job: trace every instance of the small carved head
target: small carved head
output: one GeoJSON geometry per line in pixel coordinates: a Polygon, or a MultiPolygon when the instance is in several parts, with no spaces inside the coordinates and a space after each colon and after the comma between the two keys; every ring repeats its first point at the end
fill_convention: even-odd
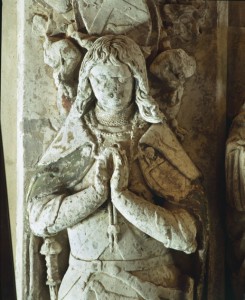
{"type": "Polygon", "coordinates": [[[85,56],[80,69],[78,90],[75,105],[82,116],[88,111],[92,103],[97,100],[100,105],[105,109],[111,109],[117,111],[123,109],[133,101],[137,104],[140,113],[143,119],[150,123],[159,123],[164,120],[164,116],[160,111],[157,104],[149,93],[148,81],[144,57],[138,45],[132,40],[125,36],[120,36],[108,35],[97,39],[88,51],[85,56]]]}

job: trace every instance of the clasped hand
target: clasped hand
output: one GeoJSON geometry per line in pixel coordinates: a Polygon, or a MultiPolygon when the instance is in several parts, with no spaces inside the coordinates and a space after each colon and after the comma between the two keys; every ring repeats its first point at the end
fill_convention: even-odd
{"type": "Polygon", "coordinates": [[[100,195],[107,193],[107,197],[110,189],[112,200],[128,187],[129,170],[127,157],[125,151],[116,146],[114,147],[109,147],[102,150],[100,154],[95,158],[97,159],[96,164],[95,184],[95,188],[100,195]]]}

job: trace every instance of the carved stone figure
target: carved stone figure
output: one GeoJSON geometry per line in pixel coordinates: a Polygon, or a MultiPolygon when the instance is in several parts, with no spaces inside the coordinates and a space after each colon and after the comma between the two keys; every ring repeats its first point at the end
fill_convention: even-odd
{"type": "Polygon", "coordinates": [[[166,101],[160,101],[160,106],[167,116],[167,118],[174,131],[179,138],[182,139],[184,138],[185,130],[179,128],[176,118],[178,114],[182,102],[182,98],[184,90],[184,86],[186,79],[190,77],[195,73],[196,69],[196,62],[194,58],[190,56],[182,49],[169,49],[159,54],[154,60],[150,67],[150,71],[158,78],[160,79],[163,84],[160,90],[167,92],[166,101]]]}
{"type": "Polygon", "coordinates": [[[244,104],[238,116],[233,121],[226,147],[226,169],[227,197],[228,202],[227,211],[228,222],[227,223],[227,229],[230,237],[229,246],[229,254],[228,259],[233,275],[233,291],[236,299],[244,299],[245,295],[245,104],[244,104]]]}
{"type": "MultiPolygon", "coordinates": [[[[71,4],[68,0],[59,1],[47,1],[37,0],[39,4],[46,5],[46,9],[45,16],[36,15],[33,19],[33,31],[45,38],[44,43],[44,60],[53,70],[53,75],[58,92],[57,95],[57,100],[59,111],[62,115],[66,115],[69,111],[70,107],[74,100],[74,96],[77,86],[77,72],[71,72],[78,69],[80,65],[82,56],[79,50],[88,49],[96,38],[108,34],[124,34],[131,38],[140,46],[148,65],[151,65],[150,72],[158,78],[150,78],[150,89],[161,109],[165,113],[168,123],[179,138],[183,140],[186,131],[178,126],[177,117],[181,105],[185,81],[195,73],[196,68],[195,58],[189,55],[182,49],[171,49],[171,44],[167,32],[164,28],[162,23],[169,18],[164,16],[165,19],[161,19],[160,11],[165,7],[174,14],[174,9],[179,12],[179,8],[171,7],[167,4],[163,7],[153,0],[135,1],[133,3],[126,1],[96,1],[74,0],[71,4]],[[68,11],[73,13],[73,18],[67,16],[68,11]]],[[[181,9],[191,10],[190,5],[183,5],[181,9]]],[[[176,35],[170,35],[173,40],[176,35]]]]}
{"type": "MultiPolygon", "coordinates": [[[[107,35],[96,40],[85,55],[81,66],[76,99],[63,126],[39,163],[39,168],[30,188],[28,204],[30,227],[35,235],[47,239],[54,236],[64,229],[68,231],[70,250],[69,266],[59,289],[58,299],[201,299],[203,286],[208,228],[205,197],[199,181],[201,175],[166,123],[165,118],[154,99],[150,96],[144,56],[136,42],[125,36],[107,35]]],[[[50,255],[52,248],[45,249],[42,253],[50,255]]]]}
{"type": "Polygon", "coordinates": [[[66,39],[51,42],[49,39],[46,39],[44,46],[44,62],[48,65],[53,68],[53,76],[58,90],[57,97],[57,102],[58,108],[61,113],[64,108],[64,113],[69,110],[71,104],[71,100],[76,96],[77,84],[77,76],[79,69],[81,63],[82,55],[80,51],[73,43],[66,39]],[[66,107],[68,104],[69,108],[66,107]]]}
{"type": "Polygon", "coordinates": [[[174,39],[179,40],[183,42],[187,42],[193,39],[197,38],[197,36],[201,34],[202,30],[202,25],[204,25],[207,14],[207,7],[204,2],[200,1],[196,6],[192,5],[174,4],[166,4],[164,7],[164,14],[166,21],[169,25],[168,31],[169,35],[174,36],[174,39]]]}

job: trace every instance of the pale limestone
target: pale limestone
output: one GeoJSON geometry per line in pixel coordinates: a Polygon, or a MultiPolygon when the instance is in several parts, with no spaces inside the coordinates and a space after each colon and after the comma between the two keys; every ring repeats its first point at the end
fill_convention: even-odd
{"type": "MultiPolygon", "coordinates": [[[[35,12],[49,19],[44,39],[32,34],[31,23],[25,25],[23,45],[28,45],[23,54],[31,62],[22,65],[22,75],[29,88],[23,89],[20,97],[23,102],[23,135],[25,175],[19,185],[20,204],[19,219],[26,220],[26,203],[22,197],[28,192],[22,188],[29,185],[30,178],[35,175],[29,193],[29,221],[34,234],[45,238],[46,242],[50,241],[50,235],[58,233],[55,237],[63,250],[53,261],[46,250],[51,297],[55,299],[60,280],[57,276],[56,259],[59,265],[62,284],[59,293],[69,299],[76,299],[81,292],[91,298],[128,299],[159,299],[160,295],[172,299],[183,297],[190,299],[195,295],[201,297],[206,258],[207,236],[206,213],[198,214],[206,201],[200,184],[193,184],[201,175],[165,121],[168,121],[174,130],[178,127],[171,123],[171,117],[166,113],[173,108],[167,100],[169,92],[160,80],[155,82],[149,71],[145,69],[145,58],[150,63],[171,45],[165,31],[161,31],[161,20],[153,1],[147,1],[147,5],[152,5],[149,21],[153,21],[151,34],[144,35],[144,42],[140,44],[141,36],[134,32],[122,32],[128,37],[118,37],[117,50],[107,49],[105,43],[115,43],[113,38],[107,36],[101,39],[86,33],[85,21],[80,21],[81,14],[74,5],[68,15],[59,17],[57,12],[50,13],[50,8],[44,13],[41,5],[34,7],[25,2],[25,16],[34,16],[35,12]],[[43,46],[47,40],[52,43],[67,41],[65,37],[84,54],[78,85],[77,96],[61,103],[68,116],[60,115],[56,105],[56,86],[61,87],[62,82],[53,82],[54,72],[58,76],[64,72],[53,69],[43,63],[43,46]],[[192,278],[179,272],[171,257],[174,248],[187,258],[189,252],[199,256],[197,275],[192,278]],[[114,66],[99,58],[104,51],[110,57],[117,52],[119,56],[111,60],[121,61],[114,66]],[[67,248],[67,241],[62,230],[67,228],[71,247],[70,266],[67,271],[67,256],[70,252],[67,248]],[[154,272],[168,275],[170,279],[159,276],[163,282],[159,288],[153,278],[154,272]],[[180,277],[186,281],[186,287],[182,289],[178,284],[180,277]],[[101,44],[101,52],[96,57],[94,46],[101,44]],[[197,243],[196,235],[202,235],[203,245],[197,243]],[[71,24],[71,15],[74,11],[76,15],[75,22],[71,24]],[[82,278],[71,288],[70,284],[75,282],[80,273],[82,278]],[[149,265],[154,266],[151,274],[146,275],[149,265]],[[155,198],[157,205],[153,200],[153,194],[166,199],[155,198]],[[40,172],[35,168],[37,164],[44,170],[40,172]],[[87,199],[88,203],[79,201],[81,197],[87,199]],[[120,56],[125,51],[129,51],[128,56],[120,56]],[[86,284],[87,279],[92,274],[91,280],[86,284]],[[135,234],[141,242],[135,241],[135,234]],[[96,225],[98,232],[92,231],[96,225]],[[147,74],[150,81],[149,91],[147,74]],[[149,95],[156,95],[155,100],[149,95]],[[182,204],[180,209],[176,203],[182,204]],[[60,31],[61,35],[54,37],[60,31]],[[139,43],[141,49],[135,43],[139,43]]],[[[194,67],[187,69],[185,86],[181,80],[183,91],[182,108],[173,113],[175,118],[187,128],[183,145],[195,162],[205,173],[206,182],[211,183],[213,166],[206,164],[214,161],[200,154],[199,146],[208,148],[210,133],[203,121],[194,120],[195,115],[209,117],[202,105],[207,92],[211,93],[210,108],[215,106],[216,79],[223,84],[223,77],[216,78],[219,66],[209,78],[205,78],[206,67],[205,60],[214,58],[215,46],[215,34],[208,31],[198,40],[189,45],[181,41],[177,48],[196,57],[198,74],[194,74],[194,67]],[[205,42],[210,38],[213,42],[206,56],[202,53],[205,42]],[[199,135],[196,141],[194,135],[199,135]]],[[[47,290],[39,275],[44,272],[44,264],[39,253],[42,239],[30,234],[28,222],[23,221],[23,231],[19,229],[19,236],[22,241],[21,258],[29,256],[30,264],[26,265],[24,260],[18,286],[20,299],[31,299],[48,298],[47,290]]],[[[212,2],[209,23],[216,28],[215,18],[216,4],[212,2]]],[[[102,3],[94,0],[91,6],[102,3]]],[[[61,66],[65,63],[61,54],[61,66]]],[[[73,51],[67,50],[68,58],[73,51]]],[[[213,117],[213,109],[208,112],[213,117]]]]}
{"type": "MultiPolygon", "coordinates": [[[[168,248],[182,251],[188,254],[196,252],[198,246],[196,239],[197,231],[196,222],[202,218],[207,218],[200,212],[196,212],[196,221],[185,206],[181,209],[176,207],[174,211],[153,204],[153,191],[167,200],[188,203],[193,192],[198,194],[195,205],[205,206],[199,203],[203,197],[201,189],[191,183],[201,175],[195,167],[165,123],[165,118],[149,95],[147,78],[143,55],[137,45],[131,40],[123,36],[106,36],[97,40],[85,56],[80,71],[77,97],[63,127],[39,163],[44,168],[34,180],[30,189],[28,209],[31,229],[35,235],[47,238],[67,228],[71,248],[69,268],[61,284],[58,299],[73,299],[80,288],[80,299],[98,297],[104,294],[109,299],[144,299],[166,297],[170,299],[179,296],[190,300],[194,295],[193,280],[185,275],[189,288],[183,289],[177,284],[179,275],[175,274],[169,284],[163,283],[159,286],[154,285],[153,273],[144,279],[152,283],[145,283],[139,279],[143,275],[133,275],[126,271],[140,272],[144,270],[150,270],[149,259],[155,262],[165,260],[170,273],[178,272],[172,260],[168,248]],[[72,268],[82,268],[85,263],[86,269],[78,283],[72,268]],[[95,108],[85,114],[88,102],[95,101],[95,108]],[[49,173],[49,167],[54,168],[54,163],[59,170],[61,163],[66,169],[49,173]],[[176,149],[174,153],[164,148],[165,142],[176,149]],[[102,269],[94,270],[93,264],[102,263],[102,269]],[[139,163],[147,184],[146,186],[138,168],[139,163]],[[148,190],[148,198],[142,194],[143,188],[148,190]],[[156,150],[167,156],[167,160],[159,154],[154,154],[156,150]],[[134,93],[135,83],[133,78],[137,79],[138,87],[134,93]],[[166,183],[166,171],[171,179],[166,183]],[[108,276],[116,282],[111,285],[108,276]],[[99,225],[94,232],[94,222],[99,225]],[[122,279],[126,288],[120,287],[122,279]],[[176,181],[176,186],[170,184],[172,180],[176,181]],[[69,187],[70,193],[62,192],[69,187]],[[158,168],[160,162],[166,167],[158,168]],[[137,232],[137,237],[132,234],[132,230],[137,232]],[[149,125],[154,122],[160,125],[149,125]],[[145,240],[144,234],[150,237],[145,240]],[[150,148],[153,153],[149,156],[150,148]],[[77,154],[82,157],[76,159],[77,154]],[[138,107],[136,111],[135,102],[138,107]]],[[[57,262],[49,259],[50,252],[45,251],[46,255],[50,288],[50,295],[53,295],[53,284],[58,285],[61,279],[55,277],[57,262]]],[[[165,276],[166,270],[159,274],[159,279],[165,276]]]]}

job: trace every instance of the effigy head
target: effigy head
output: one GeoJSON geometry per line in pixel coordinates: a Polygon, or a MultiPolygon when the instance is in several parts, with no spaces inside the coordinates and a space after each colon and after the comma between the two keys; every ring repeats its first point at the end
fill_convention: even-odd
{"type": "Polygon", "coordinates": [[[78,90],[76,102],[77,108],[81,115],[85,114],[90,106],[91,102],[103,100],[100,103],[104,102],[105,109],[110,109],[121,103],[128,105],[135,100],[142,118],[148,122],[153,123],[158,123],[163,121],[164,115],[160,112],[157,104],[150,95],[149,91],[147,74],[145,60],[139,46],[132,40],[125,36],[120,36],[108,35],[97,39],[88,51],[85,56],[80,69],[78,90]],[[114,103],[117,99],[119,103],[114,103]],[[98,79],[102,79],[100,83],[98,79]],[[107,86],[105,91],[106,84],[107,86]]]}

